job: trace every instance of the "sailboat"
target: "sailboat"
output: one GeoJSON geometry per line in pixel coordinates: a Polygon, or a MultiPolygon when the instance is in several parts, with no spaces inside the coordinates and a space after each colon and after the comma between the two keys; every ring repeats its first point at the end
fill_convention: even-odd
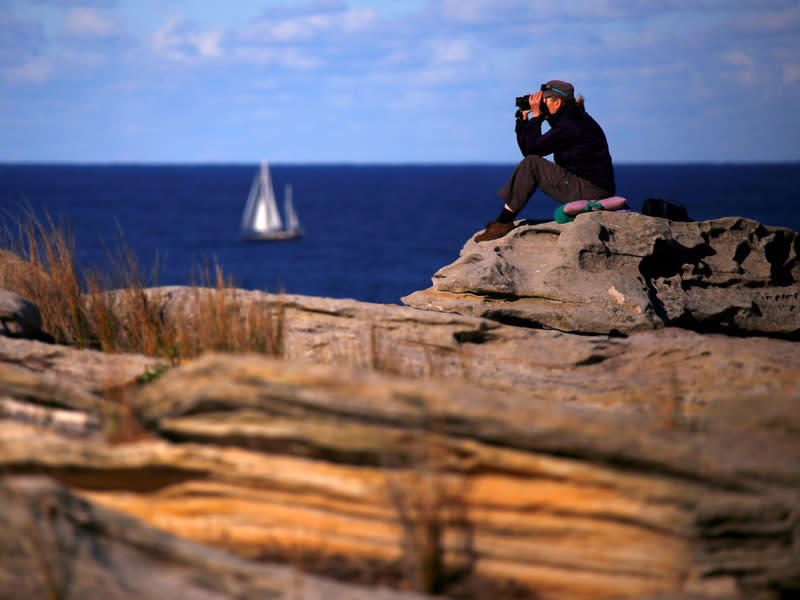
{"type": "Polygon", "coordinates": [[[292,185],[286,185],[284,193],[284,210],[286,221],[285,227],[279,211],[272,184],[270,171],[266,162],[262,162],[260,169],[253,181],[242,218],[241,229],[242,238],[246,240],[286,240],[301,237],[305,233],[299,221],[292,199],[292,185]]]}

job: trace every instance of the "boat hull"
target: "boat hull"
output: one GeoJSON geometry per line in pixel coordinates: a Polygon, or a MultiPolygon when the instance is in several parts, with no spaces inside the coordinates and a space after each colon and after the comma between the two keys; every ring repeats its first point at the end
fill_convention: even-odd
{"type": "Polygon", "coordinates": [[[250,232],[242,234],[242,239],[246,241],[275,241],[296,239],[302,237],[305,233],[302,231],[277,231],[275,232],[268,232],[262,233],[254,232],[250,232]]]}

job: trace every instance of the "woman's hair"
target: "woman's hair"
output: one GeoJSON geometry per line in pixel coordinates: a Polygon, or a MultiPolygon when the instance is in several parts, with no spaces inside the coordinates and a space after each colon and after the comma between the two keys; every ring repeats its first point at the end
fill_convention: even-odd
{"type": "Polygon", "coordinates": [[[583,110],[585,110],[585,102],[584,97],[585,96],[581,95],[577,98],[572,97],[568,98],[562,98],[562,102],[565,106],[569,106],[570,104],[574,104],[583,110]]]}

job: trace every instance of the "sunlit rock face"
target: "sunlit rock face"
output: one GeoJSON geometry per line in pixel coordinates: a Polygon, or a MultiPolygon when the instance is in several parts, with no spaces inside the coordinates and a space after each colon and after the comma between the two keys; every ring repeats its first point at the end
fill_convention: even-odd
{"type": "Polygon", "coordinates": [[[800,271],[798,234],[784,228],[767,227],[749,219],[734,217],[702,222],[675,222],[634,213],[595,212],[583,214],[570,223],[521,224],[505,237],[488,242],[467,241],[457,261],[440,269],[433,277],[433,287],[402,298],[405,304],[419,308],[483,316],[504,322],[581,333],[627,333],[666,326],[741,335],[765,335],[797,339],[800,334],[800,271]]]}

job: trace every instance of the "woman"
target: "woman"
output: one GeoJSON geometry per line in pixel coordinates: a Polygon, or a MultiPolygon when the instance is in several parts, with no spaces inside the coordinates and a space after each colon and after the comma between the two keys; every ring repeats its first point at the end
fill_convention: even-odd
{"type": "Polygon", "coordinates": [[[516,128],[517,142],[525,158],[519,163],[506,186],[497,192],[506,204],[497,219],[489,223],[486,229],[474,238],[476,242],[492,240],[504,236],[514,228],[514,219],[538,188],[563,204],[575,200],[600,200],[614,195],[616,190],[612,161],[604,131],[585,110],[583,96],[575,100],[573,84],[558,80],[552,80],[542,85],[539,91],[529,97],[530,110],[518,110],[516,128]],[[551,128],[542,134],[542,124],[546,120],[551,128]],[[541,158],[553,153],[554,162],[541,158]]]}

